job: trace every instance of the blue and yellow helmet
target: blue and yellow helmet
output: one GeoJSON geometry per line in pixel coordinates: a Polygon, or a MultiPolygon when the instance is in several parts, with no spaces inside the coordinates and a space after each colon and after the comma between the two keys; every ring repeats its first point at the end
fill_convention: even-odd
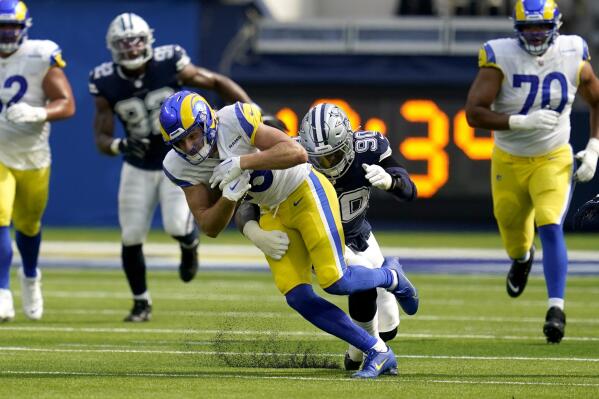
{"type": "Polygon", "coordinates": [[[5,29],[0,30],[0,52],[7,53],[11,53],[17,50],[18,48],[27,37],[27,29],[31,26],[32,22],[29,12],[24,2],[17,0],[0,0],[0,25],[4,25],[5,29]],[[15,27],[11,30],[5,27],[10,25],[15,27]]]}
{"type": "Polygon", "coordinates": [[[172,146],[177,152],[181,156],[187,161],[195,165],[199,164],[207,158],[211,153],[216,144],[218,121],[217,116],[207,101],[199,94],[189,91],[179,91],[166,99],[161,107],[159,116],[160,128],[165,143],[172,146]],[[190,152],[186,151],[178,146],[177,143],[187,136],[197,127],[201,129],[203,136],[201,142],[196,149],[190,152]]]}
{"type": "Polygon", "coordinates": [[[521,45],[526,51],[533,55],[538,56],[543,54],[553,42],[561,25],[561,14],[555,0],[517,0],[514,7],[513,19],[516,32],[521,45]],[[532,25],[547,27],[548,28],[538,31],[524,31],[523,28],[532,25]]]}

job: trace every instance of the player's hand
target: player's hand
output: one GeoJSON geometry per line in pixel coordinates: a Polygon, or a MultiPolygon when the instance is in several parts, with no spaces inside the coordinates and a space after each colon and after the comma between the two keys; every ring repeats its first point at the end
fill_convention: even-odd
{"type": "Polygon", "coordinates": [[[141,138],[129,137],[127,138],[119,139],[118,146],[119,152],[121,153],[143,159],[149,149],[150,144],[150,140],[147,138],[141,138]]]}
{"type": "Polygon", "coordinates": [[[233,202],[239,201],[247,192],[251,188],[250,179],[250,171],[245,171],[240,175],[236,178],[223,187],[222,196],[233,202]]]}
{"type": "Polygon", "coordinates": [[[36,123],[43,122],[47,120],[47,110],[43,107],[35,107],[25,103],[18,103],[11,106],[7,109],[6,117],[8,121],[15,123],[36,123]]]}
{"type": "Polygon", "coordinates": [[[599,156],[599,139],[595,138],[591,138],[588,143],[586,149],[577,153],[576,158],[581,162],[576,172],[574,177],[576,181],[581,182],[587,182],[591,180],[595,174],[597,163],[599,156]]]}
{"type": "Polygon", "coordinates": [[[551,131],[556,127],[559,119],[559,113],[555,111],[547,109],[540,109],[542,110],[537,110],[527,115],[511,115],[509,118],[509,126],[510,130],[536,130],[551,131]]]}
{"type": "Polygon", "coordinates": [[[210,183],[212,189],[218,185],[219,185],[219,189],[223,191],[225,186],[241,175],[243,171],[240,166],[240,157],[232,157],[225,160],[215,167],[212,175],[209,180],[209,185],[210,183]]]}
{"type": "Polygon", "coordinates": [[[265,255],[279,261],[286,253],[289,245],[289,239],[286,233],[278,230],[269,231],[263,230],[255,220],[250,220],[244,225],[243,234],[258,247],[265,255]]]}
{"type": "Polygon", "coordinates": [[[366,173],[365,178],[370,182],[372,186],[386,191],[390,189],[392,184],[392,178],[390,174],[385,171],[380,165],[375,165],[361,164],[366,173]]]}

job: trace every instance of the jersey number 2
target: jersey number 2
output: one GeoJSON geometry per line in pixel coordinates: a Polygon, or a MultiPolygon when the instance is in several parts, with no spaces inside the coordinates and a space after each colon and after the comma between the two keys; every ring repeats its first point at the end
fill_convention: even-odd
{"type": "MultiPolygon", "coordinates": [[[[567,78],[560,72],[551,72],[544,77],[542,84],[542,88],[541,109],[552,109],[559,113],[562,112],[567,102],[567,78]],[[561,97],[559,105],[555,108],[551,108],[551,85],[555,79],[560,84],[561,90],[561,97]]],[[[526,115],[534,104],[539,87],[540,80],[538,76],[534,75],[515,74],[513,77],[513,87],[517,88],[522,87],[523,84],[530,84],[530,90],[527,96],[524,104],[519,114],[526,115]]]]}
{"type": "MultiPolygon", "coordinates": [[[[9,107],[14,104],[18,102],[25,94],[27,90],[28,86],[26,79],[20,75],[14,75],[7,78],[4,83],[4,88],[11,88],[15,83],[18,84],[19,88],[12,98],[6,103],[6,107],[9,107]]],[[[4,104],[0,100],[0,111],[1,113],[4,107],[4,104]]]]}

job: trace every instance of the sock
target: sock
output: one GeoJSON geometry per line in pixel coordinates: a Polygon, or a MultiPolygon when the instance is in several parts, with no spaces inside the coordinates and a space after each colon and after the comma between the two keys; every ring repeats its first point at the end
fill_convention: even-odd
{"type": "Polygon", "coordinates": [[[16,231],[15,236],[17,246],[21,255],[24,275],[29,278],[37,277],[37,269],[38,259],[41,242],[41,231],[34,236],[28,236],[19,231],[16,231]]]}
{"type": "Polygon", "coordinates": [[[382,339],[378,338],[376,342],[370,349],[373,349],[378,352],[387,352],[388,350],[388,348],[384,341],[382,339]]]}
{"type": "Polygon", "coordinates": [[[311,286],[307,284],[300,284],[286,294],[286,299],[288,304],[308,321],[320,329],[341,339],[364,352],[371,348],[377,344],[377,339],[371,336],[361,328],[352,323],[350,319],[340,308],[320,297],[316,295],[311,286]]]}
{"type": "Polygon", "coordinates": [[[1,226],[0,229],[0,289],[9,289],[10,283],[10,268],[12,261],[13,253],[9,226],[1,226]]]}
{"type": "Polygon", "coordinates": [[[195,249],[195,248],[199,243],[198,230],[194,227],[193,231],[191,233],[184,236],[173,236],[173,238],[177,240],[179,242],[182,249],[195,249]]]}
{"type": "Polygon", "coordinates": [[[399,278],[396,271],[392,271],[392,282],[388,288],[389,291],[393,291],[397,287],[399,278]]]}
{"type": "Polygon", "coordinates": [[[526,263],[530,258],[530,250],[526,252],[526,254],[521,258],[515,260],[520,263],[526,263]]]}
{"type": "Polygon", "coordinates": [[[142,249],[142,244],[136,244],[138,245],[122,246],[122,257],[123,267],[131,290],[134,295],[142,295],[147,291],[146,276],[146,268],[145,261],[142,249]]]}
{"type": "Polygon", "coordinates": [[[562,311],[564,308],[564,299],[560,298],[551,298],[551,296],[548,300],[548,309],[552,307],[557,307],[561,309],[562,311]]]}
{"type": "Polygon", "coordinates": [[[543,249],[543,266],[547,289],[549,298],[564,298],[564,294],[566,281],[568,262],[566,246],[561,225],[552,224],[542,226],[538,228],[539,234],[543,249]]]}
{"type": "Polygon", "coordinates": [[[149,304],[152,304],[151,298],[149,293],[150,292],[146,291],[141,294],[133,296],[133,299],[138,300],[144,300],[148,301],[149,304]]]}
{"type": "Polygon", "coordinates": [[[359,322],[368,322],[374,320],[377,310],[377,290],[375,289],[368,290],[359,292],[349,295],[348,300],[348,304],[349,314],[352,319],[359,322]]]}
{"type": "Polygon", "coordinates": [[[387,268],[380,268],[372,269],[362,266],[353,265],[345,268],[343,276],[332,285],[324,289],[328,293],[336,295],[350,295],[362,291],[378,287],[384,288],[388,288],[392,285],[394,276],[397,278],[396,274],[391,270],[387,268]]]}

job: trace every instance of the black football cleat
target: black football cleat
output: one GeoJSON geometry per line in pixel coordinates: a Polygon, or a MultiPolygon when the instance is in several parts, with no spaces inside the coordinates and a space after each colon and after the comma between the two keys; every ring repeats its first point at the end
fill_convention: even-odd
{"type": "Polygon", "coordinates": [[[151,320],[151,313],[152,307],[149,302],[150,301],[144,300],[134,300],[134,305],[129,315],[123,319],[126,322],[145,322],[151,320]]]}
{"type": "Polygon", "coordinates": [[[359,369],[362,363],[362,361],[356,361],[352,360],[349,354],[350,353],[346,351],[344,359],[344,364],[345,370],[350,371],[360,370],[359,369]]]}
{"type": "Polygon", "coordinates": [[[524,262],[521,262],[514,260],[508,273],[506,280],[506,286],[507,292],[510,297],[519,297],[525,289],[530,271],[534,260],[535,247],[534,243],[530,250],[530,255],[528,261],[524,262]]]}
{"type": "Polygon", "coordinates": [[[181,263],[179,266],[179,273],[180,279],[184,282],[190,282],[194,278],[197,273],[198,269],[198,245],[188,248],[181,247],[181,263]]]}
{"type": "Polygon", "coordinates": [[[550,308],[547,312],[546,316],[546,320],[543,328],[543,332],[546,337],[548,343],[560,343],[563,337],[565,332],[566,318],[565,313],[558,307],[555,306],[550,308]]]}

